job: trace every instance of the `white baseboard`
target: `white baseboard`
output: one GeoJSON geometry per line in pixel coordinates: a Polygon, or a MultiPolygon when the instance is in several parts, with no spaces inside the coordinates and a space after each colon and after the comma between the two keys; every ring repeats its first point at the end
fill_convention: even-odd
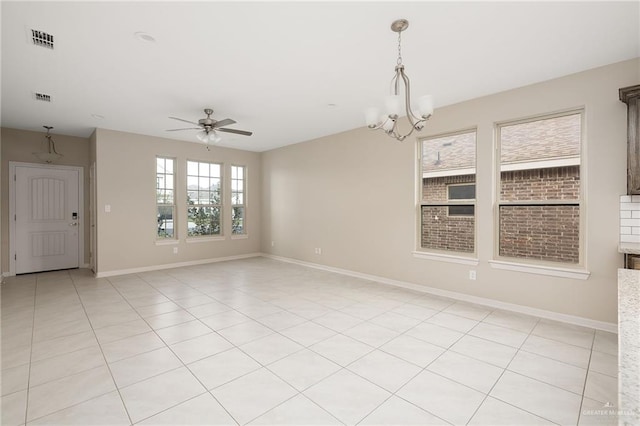
{"type": "Polygon", "coordinates": [[[617,334],[618,330],[618,325],[614,323],[604,322],[576,316],[510,303],[500,301],[436,288],[432,287],[358,272],[299,260],[285,257],[262,253],[262,256],[271,259],[300,265],[354,277],[418,291],[426,293],[450,298],[458,300],[528,315],[585,327],[592,328],[617,334]]]}
{"type": "Polygon", "coordinates": [[[199,265],[219,262],[243,259],[262,256],[262,253],[251,253],[247,254],[206,259],[191,261],[149,266],[143,267],[106,271],[95,274],[96,278],[100,278],[131,274],[183,267],[199,265]]]}

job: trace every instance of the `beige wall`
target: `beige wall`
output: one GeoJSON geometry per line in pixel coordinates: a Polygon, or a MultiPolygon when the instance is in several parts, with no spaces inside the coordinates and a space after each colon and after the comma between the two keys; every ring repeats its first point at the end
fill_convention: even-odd
{"type": "Polygon", "coordinates": [[[97,274],[109,274],[118,271],[255,253],[260,251],[260,201],[261,197],[260,176],[260,153],[217,147],[212,147],[209,152],[203,144],[152,137],[101,129],[97,129],[94,135],[97,179],[97,274]],[[226,237],[223,241],[189,242],[185,241],[186,231],[186,159],[224,163],[224,200],[225,204],[223,232],[226,237]],[[177,158],[176,188],[178,244],[174,245],[156,244],[157,225],[156,220],[155,188],[156,182],[155,159],[157,155],[177,158]],[[248,235],[247,239],[231,239],[229,166],[233,165],[246,165],[248,178],[246,224],[248,235]],[[105,213],[105,205],[111,205],[111,213],[105,213]],[[173,253],[174,246],[178,248],[178,254],[173,253]]]}
{"type": "MultiPolygon", "coordinates": [[[[46,132],[38,132],[19,130],[2,127],[0,136],[2,140],[2,163],[1,203],[2,267],[2,273],[9,273],[9,170],[8,166],[10,161],[33,163],[39,163],[32,153],[38,151],[45,151],[47,147],[45,136],[46,132]]],[[[88,172],[89,160],[89,139],[76,137],[53,134],[56,145],[56,150],[64,156],[56,161],[54,165],[78,166],[83,168],[84,206],[81,219],[84,224],[84,263],[89,263],[89,225],[88,216],[89,194],[89,176],[88,172]]]]}
{"type": "Polygon", "coordinates": [[[639,83],[640,60],[632,60],[438,109],[420,136],[427,136],[477,127],[477,242],[479,265],[475,267],[416,258],[411,253],[416,247],[416,138],[399,143],[382,134],[363,128],[263,153],[262,251],[276,255],[510,303],[612,323],[617,321],[616,269],[622,265],[622,256],[617,252],[618,236],[618,196],[626,192],[626,106],[618,100],[618,88],[639,83]],[[592,274],[587,281],[494,269],[489,264],[494,252],[493,186],[494,179],[493,164],[494,126],[496,122],[517,119],[582,107],[585,111],[585,160],[583,164],[586,207],[586,267],[592,274]],[[469,269],[477,269],[477,281],[468,280],[469,269]],[[322,255],[313,254],[316,247],[322,248],[322,255]]]}

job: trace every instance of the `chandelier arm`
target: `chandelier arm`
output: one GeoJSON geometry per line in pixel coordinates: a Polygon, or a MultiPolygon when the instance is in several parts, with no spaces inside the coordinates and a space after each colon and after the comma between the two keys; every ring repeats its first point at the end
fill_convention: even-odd
{"type": "Polygon", "coordinates": [[[422,119],[414,114],[411,108],[410,91],[410,81],[408,77],[405,73],[403,67],[400,71],[401,76],[405,84],[405,107],[408,119],[412,127],[415,127],[422,119]]]}
{"type": "Polygon", "coordinates": [[[49,141],[49,152],[53,151],[53,153],[60,155],[56,150],[55,143],[51,136],[47,136],[47,137],[49,141]]]}

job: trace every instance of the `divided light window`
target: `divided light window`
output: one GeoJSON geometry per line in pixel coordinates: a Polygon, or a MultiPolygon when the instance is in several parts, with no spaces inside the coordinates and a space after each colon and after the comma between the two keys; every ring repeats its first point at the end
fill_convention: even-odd
{"type": "Polygon", "coordinates": [[[156,178],[157,230],[157,239],[173,239],[176,237],[174,225],[175,215],[175,159],[171,158],[156,157],[156,178]]]}
{"type": "Polygon", "coordinates": [[[245,166],[231,166],[231,192],[232,214],[232,234],[237,235],[246,234],[245,225],[245,166]]]}
{"type": "Polygon", "coordinates": [[[498,139],[500,156],[497,218],[498,230],[498,256],[570,264],[580,264],[581,166],[582,112],[573,112],[524,121],[499,124],[498,129],[498,139]]]}
{"type": "Polygon", "coordinates": [[[426,249],[471,253],[475,253],[475,208],[476,188],[475,184],[476,162],[476,131],[472,130],[424,139],[420,141],[421,169],[419,186],[421,195],[420,208],[420,240],[421,248],[426,249]]]}
{"type": "Polygon", "coordinates": [[[222,235],[221,231],[222,227],[221,217],[222,209],[222,187],[221,164],[195,161],[187,161],[187,220],[188,236],[217,236],[222,235]]]}

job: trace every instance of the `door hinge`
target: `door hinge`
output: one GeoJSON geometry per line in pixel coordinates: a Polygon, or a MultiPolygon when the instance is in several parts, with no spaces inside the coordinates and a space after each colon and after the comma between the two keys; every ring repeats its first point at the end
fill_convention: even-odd
{"type": "Polygon", "coordinates": [[[17,214],[14,214],[14,221],[17,221],[17,214]]]}
{"type": "Polygon", "coordinates": [[[14,174],[14,181],[18,180],[16,178],[16,174],[14,174]]]}
{"type": "Polygon", "coordinates": [[[17,260],[17,254],[14,254],[14,260],[17,260]]]}

